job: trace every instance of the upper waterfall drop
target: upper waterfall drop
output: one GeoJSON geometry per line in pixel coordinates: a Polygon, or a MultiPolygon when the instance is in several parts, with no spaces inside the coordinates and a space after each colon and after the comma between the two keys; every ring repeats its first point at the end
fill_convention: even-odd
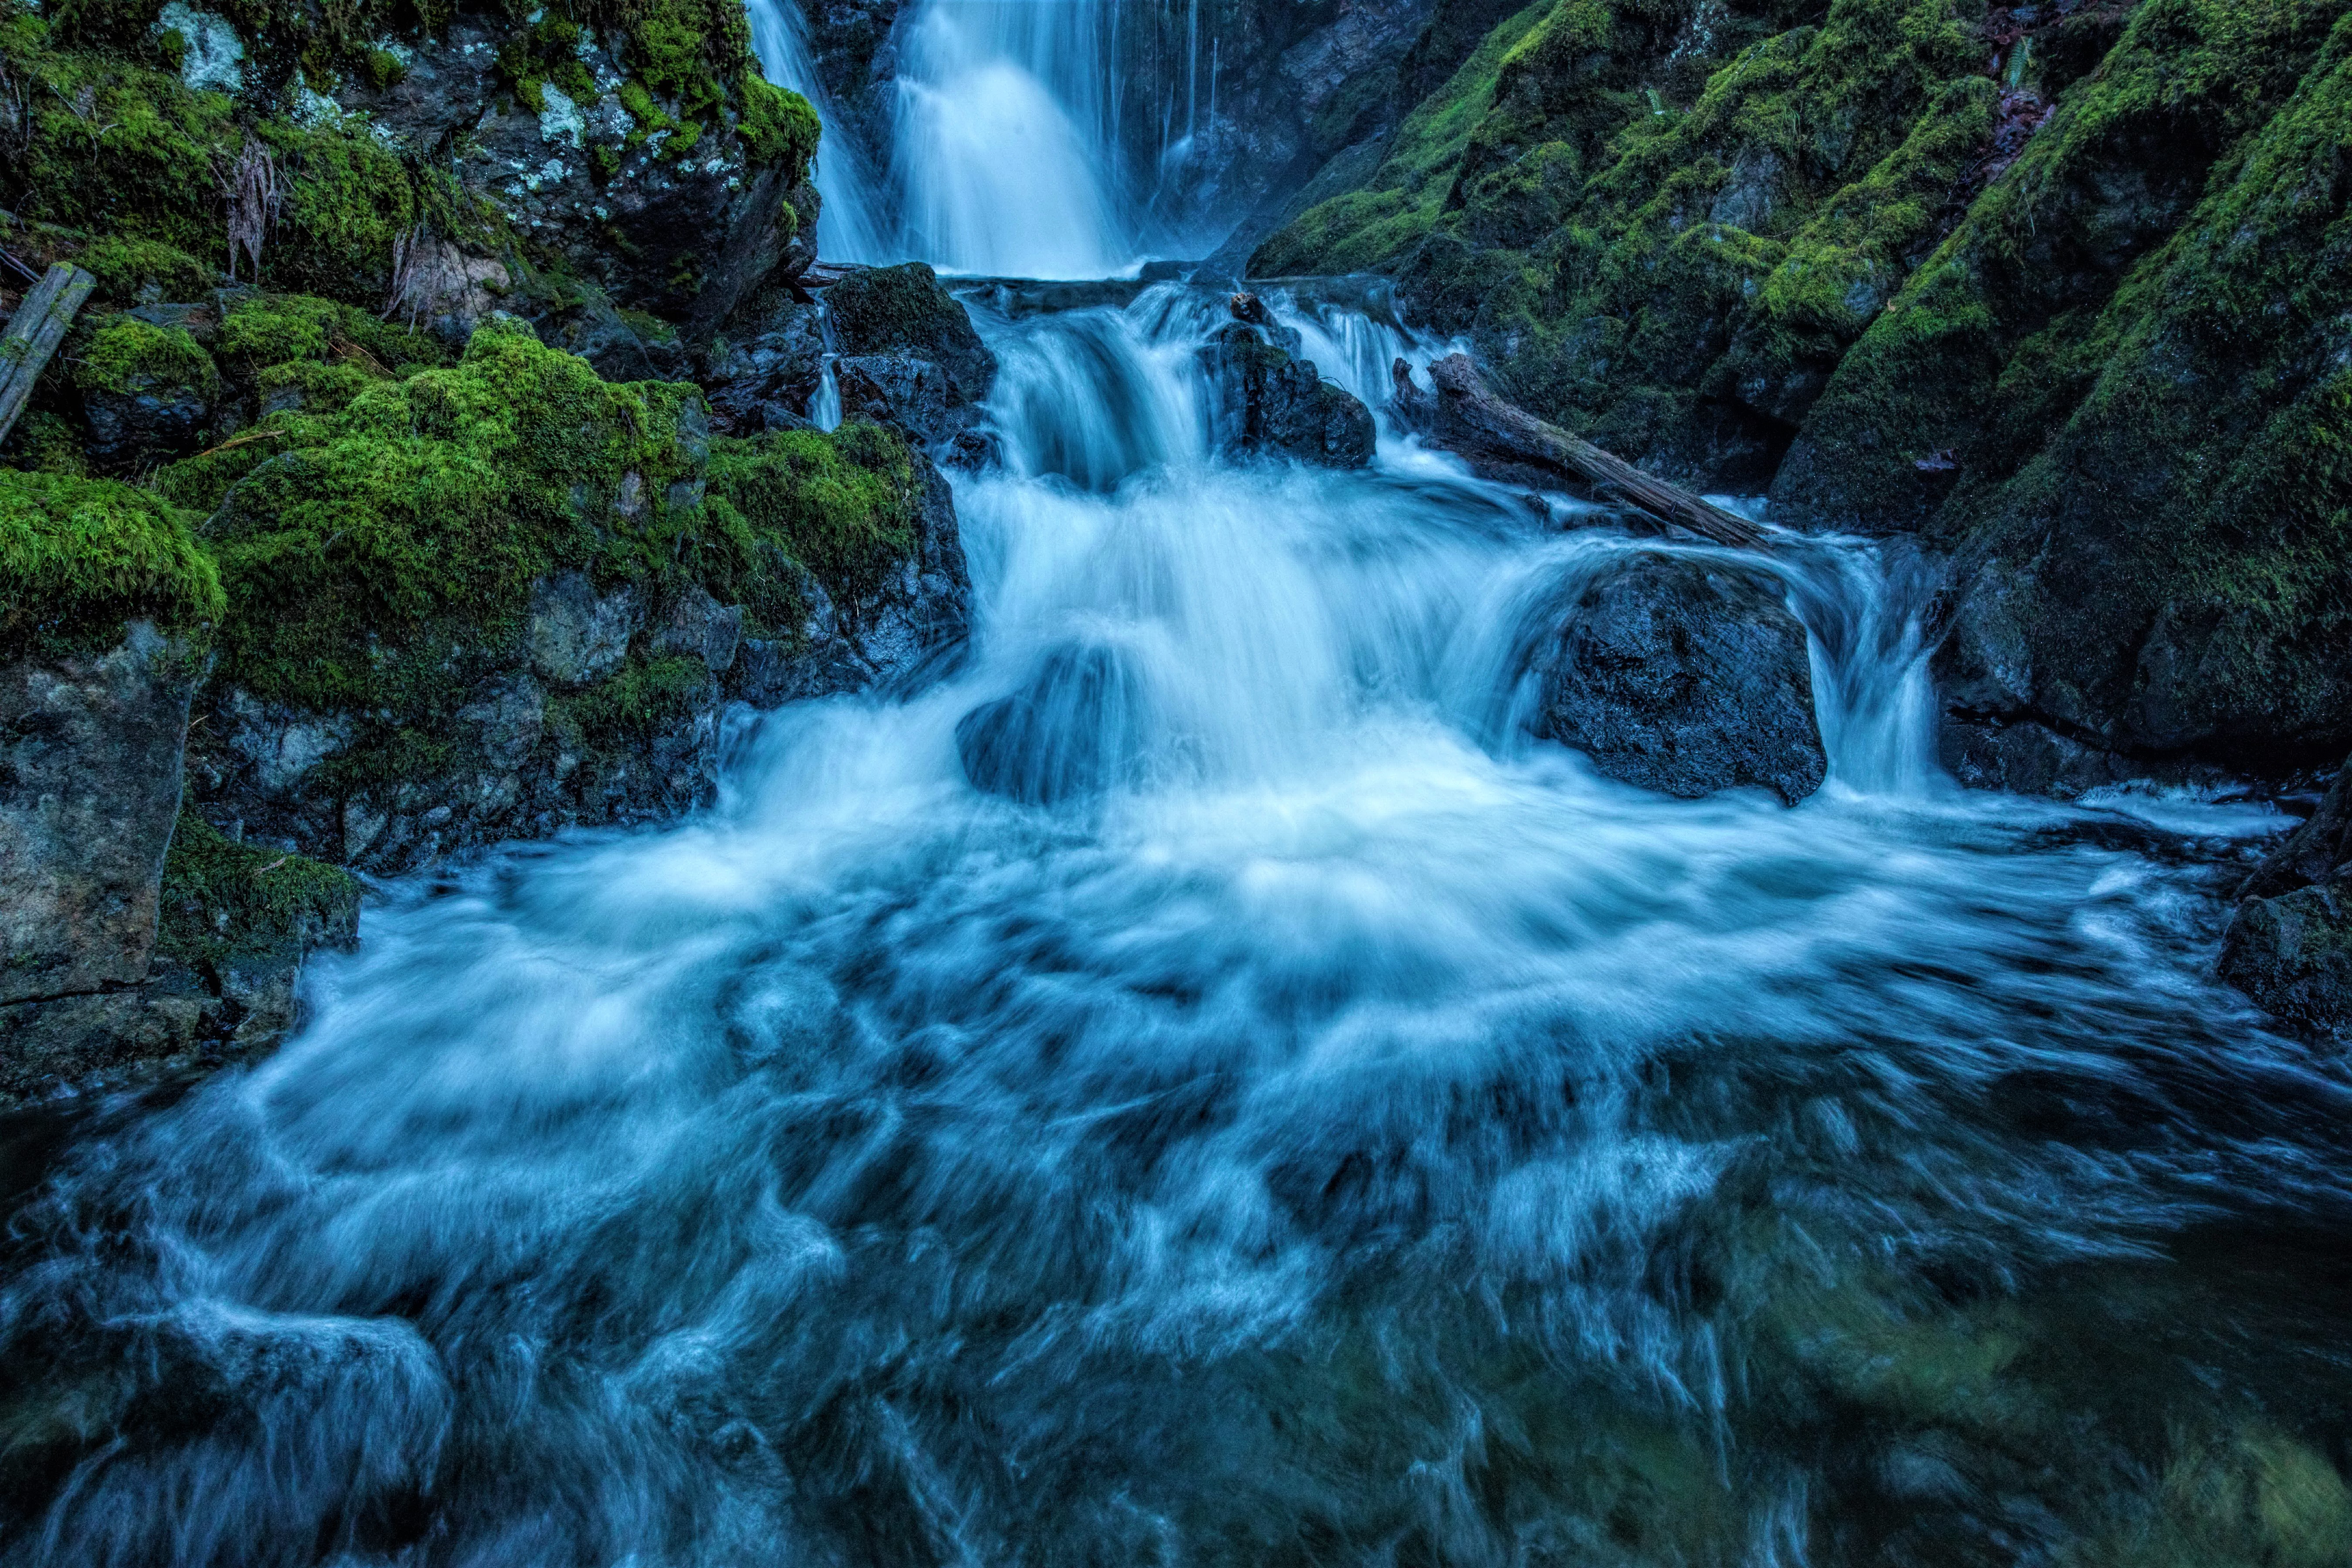
{"type": "Polygon", "coordinates": [[[908,249],[949,273],[1060,279],[1098,278],[1131,265],[1139,247],[1118,217],[1116,133],[1099,86],[1107,62],[1097,0],[1044,5],[1035,0],[990,0],[966,5],[930,0],[912,24],[894,130],[893,174],[906,198],[908,249]]]}
{"type": "Polygon", "coordinates": [[[829,259],[874,263],[896,260],[876,176],[866,156],[845,128],[814,69],[806,36],[806,24],[795,0],[744,0],[754,49],[763,75],[774,83],[803,94],[817,110],[824,131],[813,177],[822,202],[817,236],[818,250],[829,259]]]}

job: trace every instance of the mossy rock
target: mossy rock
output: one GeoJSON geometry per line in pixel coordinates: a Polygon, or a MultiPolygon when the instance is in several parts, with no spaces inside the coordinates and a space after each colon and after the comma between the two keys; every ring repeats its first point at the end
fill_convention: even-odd
{"type": "Polygon", "coordinates": [[[173,832],[163,875],[157,953],[215,973],[242,961],[298,956],[320,947],[347,943],[354,937],[362,887],[351,872],[294,853],[235,842],[192,812],[183,812],[173,832]]]}
{"type": "Polygon", "coordinates": [[[0,468],[0,652],[112,647],[129,618],[150,618],[169,633],[203,634],[224,617],[225,598],[216,563],[194,536],[192,518],[151,492],[112,480],[0,468]]]}

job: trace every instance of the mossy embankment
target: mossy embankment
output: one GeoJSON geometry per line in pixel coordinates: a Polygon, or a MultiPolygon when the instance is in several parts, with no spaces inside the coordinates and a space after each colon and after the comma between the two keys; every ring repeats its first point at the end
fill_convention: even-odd
{"type": "Polygon", "coordinates": [[[2352,743],[2352,582],[2346,578],[2342,329],[2352,294],[2342,259],[2352,107],[2344,95],[2344,6],[2317,0],[2163,0],[1989,6],[1977,0],[1549,0],[1508,18],[1404,123],[1367,186],[1315,207],[1260,249],[1253,270],[1381,269],[1423,321],[1468,336],[1510,396],[1660,472],[1703,485],[1769,489],[1780,517],[1815,525],[1916,532],[1951,573],[1940,609],[1948,761],[1971,781],[2068,791],[2141,772],[2210,768],[2263,776],[2334,763],[2352,743]]]}

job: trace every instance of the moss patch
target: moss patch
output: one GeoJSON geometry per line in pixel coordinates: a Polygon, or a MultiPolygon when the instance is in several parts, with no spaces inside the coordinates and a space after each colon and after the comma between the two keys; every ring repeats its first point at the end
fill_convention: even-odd
{"type": "Polygon", "coordinates": [[[148,616],[170,631],[198,632],[222,618],[225,600],[215,563],[193,538],[190,518],[152,493],[113,481],[0,468],[0,650],[112,647],[128,619],[148,616]]]}
{"type": "Polygon", "coordinates": [[[203,970],[216,970],[239,960],[304,952],[341,939],[352,930],[362,889],[352,873],[302,856],[235,842],[192,813],[183,812],[173,831],[162,883],[157,952],[203,970]]]}

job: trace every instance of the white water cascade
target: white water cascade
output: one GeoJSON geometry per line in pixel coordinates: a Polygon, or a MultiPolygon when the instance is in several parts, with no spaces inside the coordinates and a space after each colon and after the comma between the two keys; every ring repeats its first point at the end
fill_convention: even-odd
{"type": "MultiPolygon", "coordinates": [[[[808,95],[826,126],[816,177],[824,202],[818,247],[826,259],[854,261],[927,260],[944,273],[1066,279],[1104,278],[1132,270],[1141,254],[1169,238],[1151,215],[1159,191],[1137,189],[1178,176],[1216,113],[1217,40],[1202,38],[1197,0],[1187,6],[1181,39],[1139,82],[1123,78],[1118,0],[917,0],[898,26],[899,50],[887,147],[861,146],[854,121],[834,106],[811,64],[805,19],[794,0],[746,0],[757,53],[768,78],[808,95]],[[1149,179],[1137,180],[1125,169],[1118,139],[1127,94],[1155,93],[1159,154],[1149,179]]],[[[1202,250],[1218,236],[1193,236],[1188,241],[1202,250]]]]}
{"type": "MultiPolygon", "coordinates": [[[[2213,847],[2267,830],[2260,812],[2147,795],[2071,808],[1953,791],[1926,755],[1919,638],[1865,543],[1789,540],[1766,561],[1811,628],[1831,783],[1794,810],[1754,792],[1686,802],[1642,793],[1524,731],[1528,649],[1574,613],[1579,586],[1638,552],[1720,554],[1554,521],[1390,430],[1368,472],[1222,461],[1208,449],[1195,347],[1222,301],[1160,285],[1126,308],[977,318],[1004,366],[992,408],[1006,462],[956,483],[975,597],[969,658],[930,689],[739,714],[719,802],[685,823],[516,847],[374,889],[358,952],[313,963],[310,1026],[271,1058],[158,1106],[94,1110],[42,1186],[14,1176],[0,1305],[0,1548],[28,1565],[757,1564],[1598,1563],[1622,1565],[2126,1561],[2097,1543],[2175,1494],[2164,1443],[2205,1443],[2312,1480],[2340,1343],[2337,1285],[2278,1274],[2296,1227],[2352,1210],[2344,1074],[2275,1037],[2209,978],[2213,847]],[[1015,700],[1075,747],[1003,758],[1006,788],[975,789],[960,752],[972,717],[1015,700]]],[[[1387,356],[1435,347],[1330,308],[1287,314],[1339,374],[1374,391],[1387,356]]]]}

